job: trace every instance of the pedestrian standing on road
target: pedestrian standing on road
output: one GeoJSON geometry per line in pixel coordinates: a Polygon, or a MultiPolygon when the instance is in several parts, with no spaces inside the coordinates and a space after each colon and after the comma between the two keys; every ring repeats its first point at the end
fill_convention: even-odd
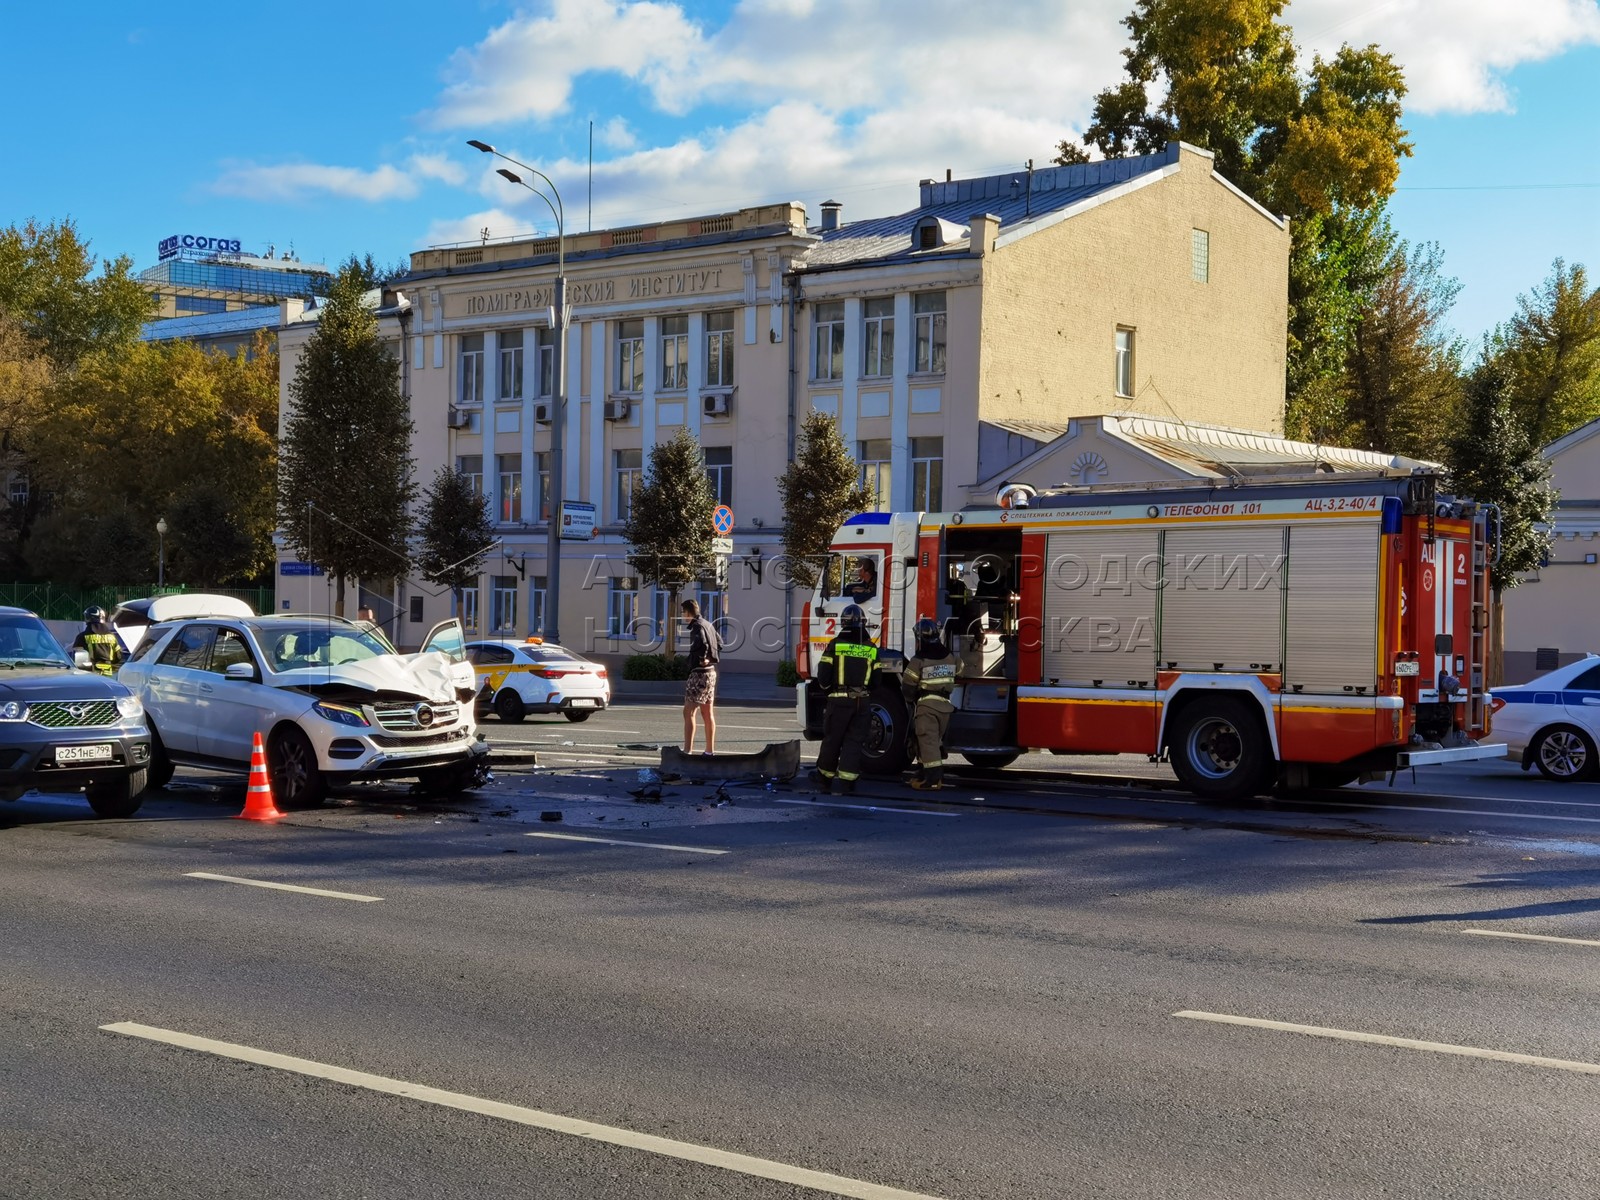
{"type": "Polygon", "coordinates": [[[924,617],[916,623],[917,653],[907,664],[902,677],[902,685],[906,701],[911,710],[919,767],[908,780],[912,788],[935,790],[943,787],[943,740],[953,712],[952,696],[957,675],[956,662],[941,638],[939,623],[931,618],[924,617]]]}
{"type": "Polygon", "coordinates": [[[683,712],[684,716],[684,755],[693,753],[697,716],[703,720],[705,728],[705,755],[713,755],[715,747],[715,719],[713,710],[717,677],[716,667],[720,659],[722,641],[713,625],[702,616],[698,603],[693,600],[686,600],[680,605],[690,638],[689,658],[690,670],[686,683],[683,712]]]}
{"type": "Polygon", "coordinates": [[[118,667],[127,657],[126,648],[114,627],[108,623],[104,609],[98,606],[91,606],[84,611],[85,628],[80,631],[72,644],[71,650],[84,650],[90,658],[90,669],[105,676],[114,676],[118,667]]]}
{"type": "Polygon", "coordinates": [[[838,794],[852,794],[861,770],[865,744],[870,727],[869,693],[876,671],[878,652],[867,631],[865,613],[857,604],[846,605],[840,619],[840,632],[828,645],[818,661],[816,682],[827,696],[823,722],[823,734],[813,777],[820,791],[838,794]]]}

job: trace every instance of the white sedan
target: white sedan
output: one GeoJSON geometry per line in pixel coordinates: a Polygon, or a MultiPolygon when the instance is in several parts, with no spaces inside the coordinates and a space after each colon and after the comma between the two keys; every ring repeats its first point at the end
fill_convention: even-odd
{"type": "Polygon", "coordinates": [[[1524,770],[1534,765],[1548,779],[1563,781],[1593,780],[1600,772],[1600,656],[1591,653],[1583,659],[1557,669],[1524,684],[1496,687],[1491,692],[1492,729],[1495,739],[1506,741],[1509,756],[1519,757],[1524,770]]]}
{"type": "Polygon", "coordinates": [[[611,692],[606,668],[556,644],[532,636],[524,641],[479,641],[466,644],[467,655],[474,667],[479,688],[478,699],[480,707],[491,708],[503,722],[518,723],[529,713],[559,713],[571,722],[581,722],[610,705],[611,692]]]}

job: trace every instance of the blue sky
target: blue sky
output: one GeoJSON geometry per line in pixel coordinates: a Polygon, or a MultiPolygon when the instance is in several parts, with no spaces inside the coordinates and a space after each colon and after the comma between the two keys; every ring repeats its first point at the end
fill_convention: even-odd
{"type": "MultiPolygon", "coordinates": [[[[980,13],[968,0],[542,0],[527,4],[393,0],[284,7],[91,1],[73,6],[7,6],[12,116],[1,143],[0,224],[71,217],[101,255],[129,254],[139,269],[155,263],[157,242],[175,232],[239,238],[250,252],[293,249],[305,261],[335,262],[356,251],[389,263],[423,246],[552,228],[547,209],[493,174],[493,162],[464,143],[484,139],[555,177],[573,230],[602,227],[720,211],[776,200],[843,201],[846,221],[913,207],[919,177],[989,174],[1040,161],[1086,122],[1095,91],[1119,79],[1129,0],[1013,0],[980,13]],[[587,178],[591,122],[594,130],[593,187],[587,178]]],[[[1294,0],[1285,14],[1307,52],[1376,41],[1402,61],[1411,88],[1406,122],[1415,145],[1391,208],[1403,237],[1442,244],[1445,269],[1464,284],[1452,321],[1470,341],[1513,313],[1517,296],[1541,283],[1557,256],[1600,270],[1600,172],[1592,119],[1600,109],[1600,0],[1294,0]]]]}

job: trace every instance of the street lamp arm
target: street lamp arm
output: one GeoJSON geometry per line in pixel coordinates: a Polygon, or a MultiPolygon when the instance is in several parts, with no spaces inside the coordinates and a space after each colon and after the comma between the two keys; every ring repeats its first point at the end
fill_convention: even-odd
{"type": "Polygon", "coordinates": [[[558,222],[558,240],[562,235],[562,218],[557,206],[544,192],[528,183],[513,172],[501,168],[497,173],[509,181],[525,188],[544,201],[558,222]]]}
{"type": "MultiPolygon", "coordinates": [[[[564,232],[564,210],[558,189],[551,178],[541,171],[502,152],[491,145],[476,139],[470,139],[467,144],[483,152],[492,154],[520,167],[541,179],[550,189],[555,198],[553,209],[558,223],[558,233],[564,232]]],[[[527,184],[522,183],[531,190],[538,191],[527,184]]],[[[524,181],[514,180],[520,183],[524,181]]]]}

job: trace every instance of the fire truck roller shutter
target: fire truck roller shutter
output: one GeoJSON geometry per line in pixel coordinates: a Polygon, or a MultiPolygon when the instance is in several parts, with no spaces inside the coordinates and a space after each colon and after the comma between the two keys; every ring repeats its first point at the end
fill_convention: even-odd
{"type": "Polygon", "coordinates": [[[1359,687],[1374,695],[1377,681],[1377,598],[1380,546],[1379,521],[1365,520],[1357,522],[1303,523],[1290,528],[1286,581],[1287,593],[1287,630],[1284,673],[1284,692],[1347,694],[1359,687]]]}
{"type": "Polygon", "coordinates": [[[1282,582],[1287,530],[1281,525],[1224,524],[1168,529],[1164,542],[1165,584],[1161,591],[1159,660],[1164,668],[1184,671],[1277,672],[1283,663],[1283,607],[1282,582]]]}
{"type": "Polygon", "coordinates": [[[1156,679],[1155,639],[1157,607],[1160,590],[1160,530],[1154,529],[1097,529],[1052,533],[1047,540],[1044,586],[1041,679],[1065,685],[1089,686],[1098,679],[1109,685],[1124,686],[1133,680],[1153,687],[1156,679]]]}

